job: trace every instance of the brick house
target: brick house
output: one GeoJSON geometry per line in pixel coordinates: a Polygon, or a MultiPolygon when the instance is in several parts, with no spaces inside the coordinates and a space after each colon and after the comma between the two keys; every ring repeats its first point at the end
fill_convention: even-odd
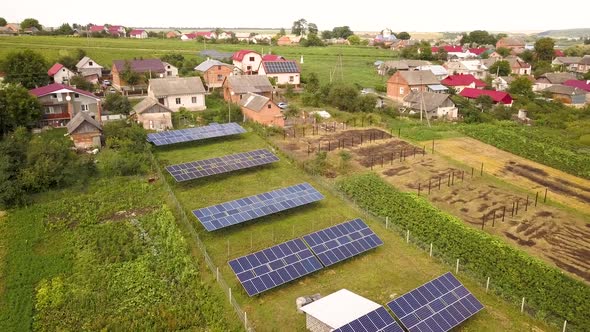
{"type": "Polygon", "coordinates": [[[430,70],[424,71],[398,71],[387,80],[387,96],[398,101],[402,101],[411,91],[419,92],[428,91],[428,85],[440,85],[439,81],[430,70]]]}
{"type": "Polygon", "coordinates": [[[158,102],[158,100],[152,97],[147,97],[135,106],[130,114],[130,118],[136,121],[137,123],[142,124],[143,128],[147,130],[155,130],[160,131],[173,128],[172,119],[172,110],[158,102]]]}
{"type": "Polygon", "coordinates": [[[88,149],[102,146],[101,145],[102,131],[102,126],[86,112],[79,112],[74,117],[66,126],[69,135],[77,149],[88,149]]]}
{"type": "Polygon", "coordinates": [[[281,61],[262,61],[261,66],[259,70],[259,75],[265,75],[270,78],[274,79],[276,84],[285,85],[287,84],[296,86],[297,88],[300,84],[300,70],[299,66],[296,61],[288,60],[281,61]]]}
{"type": "Polygon", "coordinates": [[[532,73],[532,66],[520,58],[516,56],[509,56],[504,59],[504,60],[509,62],[509,63],[511,67],[511,73],[515,75],[531,75],[532,73]]]}
{"type": "Polygon", "coordinates": [[[233,74],[234,66],[217,60],[208,59],[197,66],[195,70],[201,73],[205,84],[209,90],[222,87],[225,78],[233,74]]]}
{"type": "Polygon", "coordinates": [[[499,48],[506,48],[510,50],[512,54],[518,54],[522,53],[525,49],[525,43],[521,40],[517,38],[509,37],[504,37],[499,40],[496,44],[496,49],[499,48]]]}
{"type": "Polygon", "coordinates": [[[56,63],[49,69],[47,73],[49,77],[53,80],[53,82],[61,84],[68,84],[71,78],[72,77],[76,74],[61,64],[57,63],[56,63]]]}
{"type": "Polygon", "coordinates": [[[224,99],[238,104],[244,97],[247,93],[253,93],[261,95],[268,98],[273,99],[273,87],[267,77],[262,75],[233,75],[226,78],[223,84],[224,99]]]}
{"type": "Polygon", "coordinates": [[[268,126],[284,127],[285,123],[284,117],[280,109],[270,98],[252,93],[247,93],[238,104],[240,105],[245,119],[259,123],[268,126]]]}
{"type": "Polygon", "coordinates": [[[241,50],[233,53],[232,59],[234,66],[240,69],[242,73],[254,75],[258,74],[258,70],[260,66],[262,61],[262,57],[260,53],[250,50],[241,50]]]}
{"type": "Polygon", "coordinates": [[[153,79],[149,79],[148,96],[154,98],[161,104],[167,107],[173,111],[177,111],[182,107],[192,111],[198,111],[206,109],[205,98],[205,89],[200,77],[170,77],[172,78],[153,79]]]}
{"type": "Polygon", "coordinates": [[[292,42],[288,35],[287,37],[286,35],[281,37],[277,40],[277,45],[280,46],[287,46],[292,45],[292,42]]]}
{"type": "MultiPolygon", "coordinates": [[[[128,63],[130,70],[141,75],[143,75],[149,79],[153,78],[178,77],[178,69],[170,64],[163,62],[159,59],[142,59],[138,60],[114,60],[111,73],[113,78],[112,82],[114,87],[121,89],[129,85],[121,78],[121,74],[125,71],[128,63]]],[[[145,84],[140,84],[141,86],[145,86],[145,84]]]]}

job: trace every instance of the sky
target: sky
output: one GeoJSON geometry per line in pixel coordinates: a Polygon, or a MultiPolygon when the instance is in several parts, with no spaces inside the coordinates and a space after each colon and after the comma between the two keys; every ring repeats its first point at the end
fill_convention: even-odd
{"type": "Polygon", "coordinates": [[[398,2],[390,0],[340,1],[331,2],[314,0],[278,1],[243,0],[203,1],[177,0],[169,2],[161,2],[153,0],[136,1],[118,0],[85,1],[65,0],[59,1],[31,0],[27,1],[3,1],[1,14],[9,22],[19,22],[28,17],[36,18],[44,26],[58,26],[65,22],[70,23],[118,24],[128,27],[159,27],[282,28],[290,29],[294,21],[303,18],[318,25],[320,30],[330,30],[335,26],[349,25],[353,31],[377,31],[387,28],[397,31],[433,32],[482,30],[519,32],[579,28],[590,28],[588,17],[590,0],[570,0],[563,4],[559,2],[546,2],[548,6],[538,1],[506,0],[484,1],[453,0],[449,1],[431,0],[398,2]]]}

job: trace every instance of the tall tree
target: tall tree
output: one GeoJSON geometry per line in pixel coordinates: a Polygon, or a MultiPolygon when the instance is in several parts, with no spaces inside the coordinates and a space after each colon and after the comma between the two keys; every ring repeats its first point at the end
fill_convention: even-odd
{"type": "Polygon", "coordinates": [[[74,31],[72,27],[67,23],[63,23],[59,28],[55,30],[55,33],[61,35],[72,35],[74,31]]]}
{"type": "Polygon", "coordinates": [[[308,33],[310,33],[317,34],[319,30],[318,29],[317,25],[314,23],[309,23],[307,27],[308,31],[308,33]]]}
{"type": "Polygon", "coordinates": [[[305,19],[301,18],[300,20],[294,21],[291,29],[291,33],[300,36],[305,35],[305,34],[307,30],[307,22],[305,19]]]}
{"type": "Polygon", "coordinates": [[[284,28],[281,28],[278,34],[276,34],[280,37],[285,36],[286,34],[286,32],[284,28]]]}
{"type": "Polygon", "coordinates": [[[536,41],[534,47],[536,55],[539,60],[552,61],[554,54],[555,41],[549,37],[544,37],[536,41]]]}
{"type": "Polygon", "coordinates": [[[407,32],[403,31],[396,35],[397,39],[403,40],[407,40],[411,39],[411,35],[407,32]]]}
{"type": "Polygon", "coordinates": [[[524,97],[530,99],[535,96],[532,90],[532,83],[528,77],[524,76],[520,76],[513,81],[509,85],[508,92],[518,97],[524,97]]]}
{"type": "Polygon", "coordinates": [[[332,31],[333,38],[341,38],[346,39],[350,36],[354,34],[354,33],[350,28],[349,26],[342,26],[340,27],[334,27],[332,31]]]}
{"type": "Polygon", "coordinates": [[[29,128],[35,125],[42,115],[41,106],[37,98],[31,95],[26,88],[15,84],[4,84],[0,89],[0,137],[20,126],[29,128]]]}
{"type": "Polygon", "coordinates": [[[94,90],[94,84],[88,81],[83,77],[79,75],[77,75],[70,78],[69,84],[76,87],[76,88],[91,92],[94,90]]]}
{"type": "Polygon", "coordinates": [[[510,49],[504,47],[500,47],[496,49],[496,51],[500,56],[505,57],[509,56],[511,52],[510,49]]]}
{"type": "Polygon", "coordinates": [[[361,42],[361,40],[359,36],[355,35],[352,35],[347,38],[348,42],[352,45],[359,45],[361,42]]]}
{"type": "Polygon", "coordinates": [[[7,83],[21,83],[25,88],[30,89],[40,86],[46,85],[49,81],[49,78],[47,74],[48,66],[44,58],[38,53],[28,49],[20,52],[12,53],[7,55],[2,67],[3,71],[7,74],[4,80],[7,83]]]}
{"type": "Polygon", "coordinates": [[[307,47],[314,46],[324,46],[324,44],[322,40],[315,34],[309,33],[306,38],[302,38],[300,42],[301,46],[307,47]]]}
{"type": "Polygon", "coordinates": [[[488,69],[490,74],[492,74],[500,76],[508,76],[511,72],[512,70],[509,62],[504,60],[500,61],[497,61],[490,65],[489,69],[488,69]]]}
{"type": "Polygon", "coordinates": [[[333,38],[333,34],[332,31],[328,30],[325,30],[321,32],[321,38],[325,40],[325,39],[329,39],[333,38]]]}
{"type": "Polygon", "coordinates": [[[127,97],[123,96],[119,94],[108,94],[105,99],[103,106],[105,110],[112,114],[124,114],[128,115],[133,108],[130,103],[127,97]]]}
{"type": "Polygon", "coordinates": [[[76,70],[76,65],[79,60],[78,60],[73,57],[69,55],[64,55],[59,58],[58,58],[56,62],[61,64],[67,68],[75,72],[76,70]]]}
{"type": "Polygon", "coordinates": [[[78,59],[78,61],[85,57],[87,54],[85,50],[80,48],[79,48],[77,49],[76,50],[76,59],[78,59]]]}
{"type": "Polygon", "coordinates": [[[0,27],[3,27],[7,25],[7,23],[6,19],[5,19],[2,17],[0,17],[0,27]]]}
{"type": "Polygon", "coordinates": [[[306,93],[307,92],[314,93],[319,91],[320,87],[320,83],[317,75],[315,72],[311,72],[313,73],[310,73],[304,88],[306,93]]]}
{"type": "Polygon", "coordinates": [[[23,30],[27,28],[34,27],[41,31],[42,29],[42,27],[38,20],[33,18],[26,18],[21,22],[20,27],[23,30]]]}
{"type": "Polygon", "coordinates": [[[127,60],[124,65],[124,69],[121,73],[121,78],[127,83],[133,87],[142,81],[142,79],[141,75],[131,69],[131,65],[127,60]]]}

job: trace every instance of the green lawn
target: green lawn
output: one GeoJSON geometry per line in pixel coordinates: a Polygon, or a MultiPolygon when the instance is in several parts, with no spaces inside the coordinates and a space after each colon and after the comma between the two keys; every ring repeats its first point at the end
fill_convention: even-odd
{"type": "Polygon", "coordinates": [[[345,81],[357,83],[367,87],[372,87],[385,82],[385,78],[378,75],[373,65],[376,60],[384,60],[396,58],[397,53],[390,50],[376,49],[371,47],[355,46],[302,47],[294,46],[268,46],[241,44],[236,45],[220,44],[207,44],[192,42],[183,42],[179,40],[149,39],[145,40],[129,39],[87,38],[40,36],[21,36],[17,37],[0,37],[0,59],[4,58],[7,53],[28,48],[42,53],[49,62],[55,61],[60,55],[74,55],[76,49],[81,48],[85,50],[89,56],[102,65],[110,68],[113,60],[139,58],[159,57],[165,54],[174,52],[181,53],[186,56],[196,56],[200,50],[206,48],[229,52],[247,48],[266,53],[270,51],[290,59],[299,61],[302,55],[305,61],[301,66],[303,76],[307,75],[312,72],[316,72],[321,82],[328,82],[332,72],[337,80],[343,77],[345,81]],[[338,54],[342,54],[342,62],[340,66],[338,54]],[[335,71],[336,67],[343,68],[335,71]]]}
{"type": "MultiPolygon", "coordinates": [[[[339,289],[346,288],[383,305],[393,297],[406,292],[435,277],[447,272],[450,268],[429,258],[428,254],[408,244],[394,232],[386,229],[382,222],[366,216],[331,191],[332,183],[321,184],[304,173],[283,156],[282,161],[266,166],[195,180],[182,184],[174,184],[173,189],[207,247],[209,253],[222,275],[232,288],[232,292],[258,331],[305,331],[305,317],[296,312],[295,301],[297,297],[319,293],[325,296],[339,289]],[[251,298],[245,293],[227,264],[229,260],[270,246],[357,217],[362,217],[384,242],[383,246],[354,258],[251,298]],[[207,232],[191,214],[191,210],[271,190],[307,181],[327,197],[320,202],[211,233],[207,232]]],[[[482,287],[460,273],[459,277],[487,308],[464,324],[462,329],[474,331],[525,331],[537,328],[551,330],[544,324],[519,313],[519,308],[486,293],[482,287]]],[[[162,166],[214,157],[261,148],[272,148],[262,139],[251,132],[234,138],[187,144],[157,150],[156,154],[162,166]]],[[[175,182],[167,174],[168,181],[175,182]]]]}

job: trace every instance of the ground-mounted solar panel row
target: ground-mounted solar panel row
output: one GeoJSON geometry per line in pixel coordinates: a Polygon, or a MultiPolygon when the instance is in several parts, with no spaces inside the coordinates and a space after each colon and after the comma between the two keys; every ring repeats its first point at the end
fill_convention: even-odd
{"type": "Polygon", "coordinates": [[[405,294],[386,304],[400,320],[405,327],[411,332],[430,331],[448,331],[483,309],[483,305],[449,272],[405,294]]]}
{"type": "Polygon", "coordinates": [[[239,134],[246,132],[245,129],[236,123],[217,124],[216,123],[206,126],[192,128],[166,131],[155,133],[149,133],[147,136],[147,141],[152,143],[157,146],[161,146],[192,141],[239,134]]]}
{"type": "Polygon", "coordinates": [[[308,183],[300,184],[230,201],[216,205],[194,210],[193,213],[198,219],[207,231],[212,231],[286,210],[321,200],[325,197],[308,183]]]}
{"type": "Polygon", "coordinates": [[[278,157],[266,149],[260,149],[252,151],[245,152],[214,158],[167,166],[166,169],[174,178],[177,182],[181,182],[209,176],[263,165],[279,161],[278,157]]]}
{"type": "Polygon", "coordinates": [[[383,306],[379,308],[348,323],[332,331],[333,332],[365,332],[369,331],[373,332],[405,332],[383,306]]]}
{"type": "MultiPolygon", "coordinates": [[[[231,260],[229,264],[247,293],[251,296],[272,288],[327,266],[335,263],[329,260],[327,265],[322,261],[320,253],[316,252],[314,248],[322,248],[318,242],[308,243],[308,234],[301,239],[295,239],[261,251],[231,260]],[[285,256],[277,256],[276,247],[283,249],[285,256]],[[307,251],[310,246],[313,259],[302,249],[301,244],[307,251]],[[272,256],[269,256],[269,249],[278,259],[271,260],[272,256]],[[295,247],[301,249],[297,252],[293,251],[295,247]],[[291,252],[284,249],[291,247],[291,252]],[[303,241],[307,242],[307,247],[303,241]]],[[[378,246],[383,243],[361,219],[356,219],[311,234],[321,233],[320,239],[325,239],[325,243],[336,238],[338,243],[353,243],[363,238],[370,238],[375,240],[364,242],[362,249],[340,261],[378,246]],[[361,237],[356,236],[361,234],[368,234],[361,237]]]]}

